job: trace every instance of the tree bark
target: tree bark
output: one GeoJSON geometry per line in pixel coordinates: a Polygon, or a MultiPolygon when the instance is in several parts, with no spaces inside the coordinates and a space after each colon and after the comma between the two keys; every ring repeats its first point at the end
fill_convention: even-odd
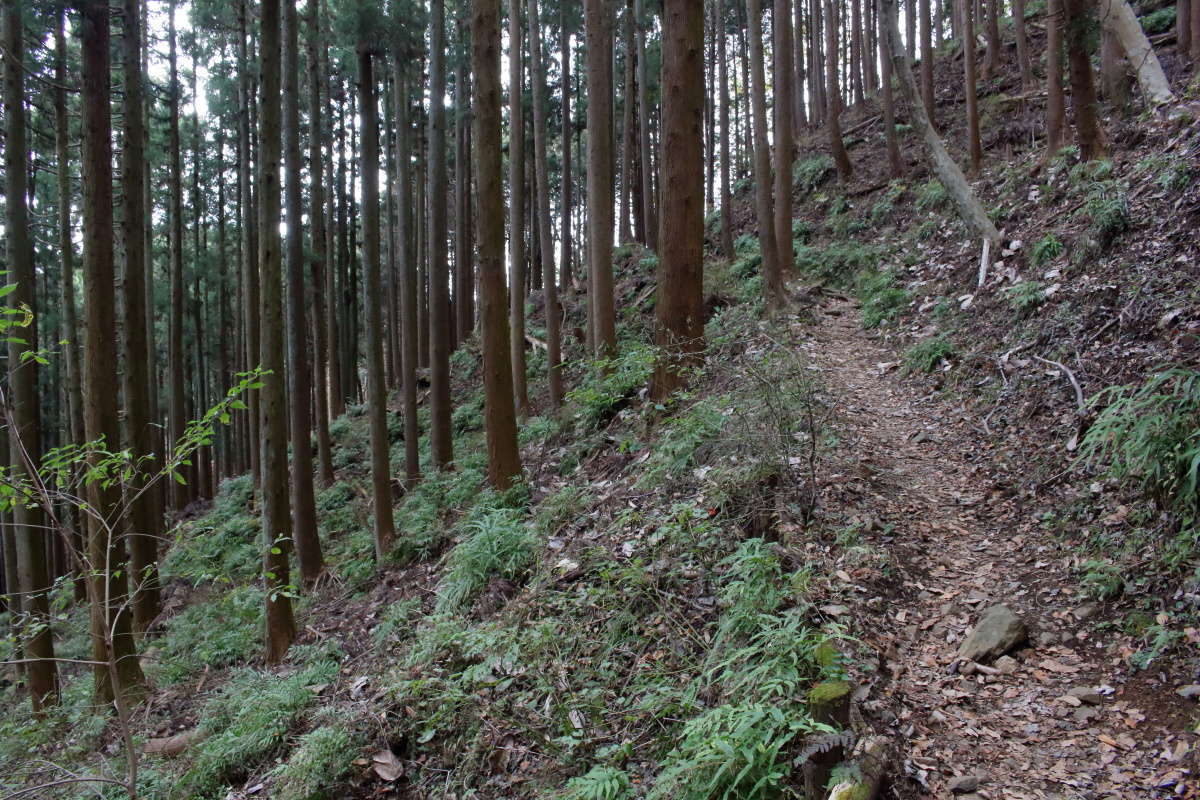
{"type": "Polygon", "coordinates": [[[1093,10],[1087,0],[1062,0],[1064,12],[1064,23],[1073,106],[1075,114],[1076,135],[1081,157],[1085,161],[1102,158],[1106,155],[1106,145],[1098,114],[1098,105],[1088,47],[1088,26],[1093,10]]]}
{"type": "MultiPolygon", "coordinates": [[[[721,253],[727,259],[733,259],[734,251],[732,230],[731,155],[730,141],[731,135],[730,121],[729,82],[727,58],[726,0],[716,0],[718,26],[715,32],[717,39],[717,67],[718,71],[717,90],[719,97],[719,114],[721,219],[720,240],[721,253]]],[[[798,109],[804,109],[802,100],[796,104],[798,109]]]]}
{"type": "MultiPolygon", "coordinates": [[[[429,126],[429,179],[428,194],[430,202],[428,299],[429,313],[431,408],[430,437],[432,461],[437,470],[451,467],[453,459],[449,358],[449,314],[446,205],[447,191],[445,152],[445,111],[443,102],[431,103],[429,126]]],[[[432,0],[430,8],[432,19],[432,31],[430,47],[430,97],[443,97],[445,93],[445,37],[444,0],[432,0]]]]}
{"type": "MultiPolygon", "coordinates": [[[[36,308],[36,278],[27,204],[28,174],[24,77],[24,40],[20,0],[4,0],[3,97],[6,124],[4,149],[6,257],[10,283],[16,284],[7,300],[10,309],[36,308]]],[[[46,555],[47,547],[46,518],[40,506],[14,505],[12,535],[15,540],[18,585],[12,588],[23,594],[21,608],[29,617],[23,644],[25,657],[31,660],[25,668],[34,712],[57,703],[58,687],[48,597],[50,578],[46,555]]],[[[37,360],[22,358],[22,353],[38,347],[38,322],[35,315],[24,329],[12,329],[8,346],[8,361],[11,416],[8,435],[12,471],[33,478],[42,456],[37,360]]],[[[109,98],[102,99],[106,111],[109,98]]]]}
{"type": "Polygon", "coordinates": [[[1190,57],[1192,16],[1193,12],[1200,9],[1193,9],[1191,0],[1177,0],[1176,7],[1176,52],[1181,59],[1186,61],[1190,57]]]}
{"type": "MultiPolygon", "coordinates": [[[[703,71],[703,5],[692,0],[665,0],[664,9],[662,55],[663,209],[659,241],[661,250],[657,271],[656,344],[663,352],[652,381],[651,395],[663,400],[686,383],[688,369],[703,363],[704,341],[703,252],[704,185],[702,133],[704,98],[703,71]]],[[[778,66],[790,77],[792,66],[790,51],[778,66]]],[[[784,22],[779,27],[790,32],[790,14],[775,18],[784,22]]],[[[783,104],[789,128],[791,120],[791,108],[783,104]]]]}
{"type": "Polygon", "coordinates": [[[1115,38],[1129,63],[1134,69],[1141,90],[1148,106],[1154,106],[1170,103],[1175,100],[1158,58],[1127,0],[1099,0],[1098,11],[1105,31],[1115,38]]]}
{"type": "Polygon", "coordinates": [[[281,662],[297,634],[289,592],[289,554],[291,535],[288,483],[288,423],[285,390],[285,358],[280,220],[281,100],[281,49],[280,0],[262,0],[260,7],[261,34],[260,41],[261,104],[260,117],[260,216],[259,255],[261,279],[261,309],[260,364],[267,373],[261,391],[261,420],[262,514],[265,552],[267,663],[281,662]]]}
{"type": "MultiPolygon", "coordinates": [[[[109,452],[121,452],[118,401],[115,274],[113,224],[109,7],[107,0],[80,2],[82,139],[81,146],[84,225],[83,252],[86,339],[85,356],[85,437],[90,441],[102,440],[109,452]]],[[[125,522],[120,516],[121,485],[93,481],[86,488],[91,517],[88,543],[93,660],[103,663],[93,667],[97,700],[104,703],[118,697],[129,702],[143,695],[145,684],[132,633],[132,616],[129,609],[125,522]]],[[[96,465],[98,455],[89,459],[96,465]]]]}
{"type": "MultiPolygon", "coordinates": [[[[616,355],[616,346],[612,256],[613,242],[613,175],[610,131],[612,116],[612,99],[610,89],[612,81],[612,22],[604,0],[584,0],[584,12],[587,41],[588,104],[587,111],[588,151],[588,238],[591,278],[589,289],[593,301],[596,351],[602,358],[616,355]]],[[[652,216],[647,214],[648,231],[652,216]]],[[[649,122],[643,114],[643,126],[649,122]]],[[[642,34],[639,25],[639,41],[642,34]]]]}
{"type": "Polygon", "coordinates": [[[967,143],[970,161],[970,174],[975,175],[980,171],[982,160],[982,149],[979,128],[976,69],[976,48],[975,44],[973,0],[962,0],[962,14],[964,29],[964,72],[967,124],[967,143]]]}
{"type": "Polygon", "coordinates": [[[880,0],[880,10],[887,26],[886,37],[894,73],[898,76],[901,92],[910,108],[913,121],[921,136],[928,164],[948,192],[961,218],[977,235],[990,241],[993,249],[999,246],[1000,236],[958,166],[949,155],[926,115],[913,77],[911,60],[906,56],[900,37],[895,0],[880,0]]]}
{"type": "Polygon", "coordinates": [[[518,446],[505,304],[503,195],[501,162],[500,61],[500,0],[472,0],[472,62],[475,75],[473,131],[475,144],[479,247],[480,314],[485,398],[485,432],[487,443],[489,480],[498,490],[508,488],[521,471],[518,446]]]}
{"type": "Polygon", "coordinates": [[[753,122],[752,126],[756,212],[764,281],[764,301],[768,313],[774,313],[784,306],[785,294],[773,210],[773,204],[770,153],[767,137],[766,101],[761,0],[747,0],[749,61],[750,65],[750,87],[753,122]]]}
{"type": "MultiPolygon", "coordinates": [[[[882,90],[881,95],[881,108],[885,132],[885,139],[888,155],[890,176],[895,179],[903,175],[904,167],[896,129],[895,116],[895,105],[892,84],[892,63],[886,50],[887,40],[886,22],[882,13],[876,13],[879,28],[877,45],[879,50],[882,90]]],[[[928,29],[928,19],[923,17],[922,50],[926,50],[928,29]]],[[[928,11],[928,0],[922,0],[922,4],[928,11]]],[[[923,54],[923,62],[928,56],[923,54]]],[[[931,96],[923,94],[923,99],[931,96]]],[[[924,73],[924,62],[921,71],[924,73]]]]}
{"type": "Polygon", "coordinates": [[[1021,82],[1022,92],[1028,92],[1035,86],[1029,49],[1029,42],[1025,22],[1025,0],[1012,0],[1012,12],[1014,24],[1014,34],[1018,66],[1021,82]]]}
{"type": "Polygon", "coordinates": [[[984,71],[984,79],[987,80],[996,74],[1000,66],[1000,51],[1001,47],[999,25],[999,6],[1002,0],[982,0],[986,9],[986,28],[987,58],[984,71]]]}
{"type": "Polygon", "coordinates": [[[795,141],[792,126],[792,64],[791,0],[774,0],[773,26],[774,111],[774,147],[776,158],[774,177],[775,185],[775,203],[774,208],[776,235],[780,266],[791,268],[794,264],[792,228],[793,206],[793,165],[795,154],[795,141]]]}
{"type": "Polygon", "coordinates": [[[410,54],[398,49],[395,55],[395,81],[397,124],[398,171],[397,202],[399,224],[397,229],[400,259],[401,377],[405,431],[405,458],[406,484],[410,489],[420,479],[419,430],[417,415],[417,319],[416,315],[417,293],[414,238],[413,209],[411,163],[410,155],[412,131],[407,66],[410,54]]]}
{"type": "Polygon", "coordinates": [[[529,415],[529,403],[525,354],[525,313],[526,259],[524,229],[525,183],[525,168],[524,157],[525,135],[522,97],[523,91],[523,53],[520,0],[509,0],[509,52],[508,56],[509,76],[508,92],[509,116],[509,247],[510,359],[512,366],[515,401],[518,418],[523,419],[529,415]]]}
{"type": "Polygon", "coordinates": [[[1047,0],[1046,23],[1046,59],[1047,67],[1046,74],[1047,94],[1046,117],[1046,131],[1047,137],[1045,158],[1049,159],[1058,153],[1065,143],[1065,104],[1062,77],[1062,0],[1047,0]]]}
{"type": "MultiPolygon", "coordinates": [[[[643,0],[634,0],[635,32],[635,55],[637,70],[638,104],[638,116],[643,208],[642,214],[647,239],[645,243],[650,250],[657,251],[658,241],[657,203],[654,188],[654,162],[650,128],[651,122],[649,95],[649,72],[646,60],[644,9],[643,0]]],[[[589,79],[589,99],[592,95],[591,83],[589,79]]],[[[589,74],[592,67],[589,59],[589,74]]]]}
{"type": "MultiPolygon", "coordinates": [[[[171,448],[176,446],[183,434],[186,423],[184,316],[185,312],[183,250],[182,158],[181,153],[179,110],[181,89],[178,72],[177,41],[175,23],[175,0],[168,3],[169,75],[169,139],[168,144],[170,168],[169,191],[170,310],[168,336],[168,371],[169,375],[168,438],[171,448]]],[[[188,504],[192,489],[184,483],[172,482],[172,507],[179,512],[188,504]]]]}
{"type": "Polygon", "coordinates": [[[475,287],[474,264],[474,242],[472,201],[470,117],[471,113],[470,96],[469,49],[468,26],[464,20],[459,20],[458,27],[461,49],[457,64],[455,85],[456,117],[455,201],[456,205],[455,256],[455,324],[458,340],[463,341],[470,337],[474,328],[474,297],[475,287]]]}
{"type": "Polygon", "coordinates": [[[325,47],[321,34],[321,16],[319,0],[308,0],[308,36],[307,40],[309,108],[309,167],[310,197],[309,218],[312,230],[311,291],[313,315],[312,328],[315,350],[313,373],[315,380],[315,420],[318,448],[318,473],[321,485],[328,488],[335,479],[332,461],[332,449],[329,430],[329,386],[328,375],[329,345],[326,302],[331,301],[326,289],[327,236],[323,146],[326,142],[322,86],[325,81],[324,67],[325,47]]]}
{"type": "MultiPolygon", "coordinates": [[[[249,37],[249,0],[241,0],[238,7],[239,29],[238,46],[240,107],[238,112],[239,140],[239,182],[243,204],[243,217],[241,225],[243,255],[242,274],[246,369],[251,370],[260,365],[260,298],[258,250],[258,195],[253,191],[254,182],[251,177],[252,130],[250,112],[253,96],[247,41],[249,37]]],[[[256,391],[250,391],[247,400],[249,465],[255,485],[261,487],[261,471],[260,394],[256,391]]]]}
{"type": "Polygon", "coordinates": [[[562,106],[562,191],[560,217],[562,230],[561,241],[561,265],[559,271],[559,287],[562,292],[569,292],[572,288],[572,252],[573,248],[571,219],[573,210],[572,130],[571,107],[571,35],[567,14],[567,4],[561,4],[560,13],[561,43],[562,106]]]}
{"type": "MultiPolygon", "coordinates": [[[[933,53],[931,37],[930,0],[919,0],[918,6],[919,12],[921,92],[927,115],[932,122],[936,120],[933,69],[933,53]]],[[[888,61],[885,52],[882,56],[882,61],[888,61]]],[[[885,83],[885,89],[890,91],[890,87],[885,83]]]]}
{"type": "Polygon", "coordinates": [[[846,183],[852,175],[852,166],[845,148],[840,123],[840,117],[842,100],[838,81],[837,46],[837,21],[832,0],[824,0],[826,67],[826,95],[827,105],[826,122],[829,141],[839,180],[846,183]]]}

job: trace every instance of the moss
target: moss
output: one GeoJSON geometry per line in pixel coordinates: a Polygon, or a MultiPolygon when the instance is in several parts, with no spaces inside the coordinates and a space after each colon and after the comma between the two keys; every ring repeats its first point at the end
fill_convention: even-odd
{"type": "MultiPolygon", "coordinates": [[[[849,697],[852,692],[853,688],[848,681],[840,680],[836,681],[825,681],[817,684],[810,689],[807,696],[807,702],[810,708],[829,707],[849,697]]],[[[825,643],[821,647],[826,647],[825,643]]]]}

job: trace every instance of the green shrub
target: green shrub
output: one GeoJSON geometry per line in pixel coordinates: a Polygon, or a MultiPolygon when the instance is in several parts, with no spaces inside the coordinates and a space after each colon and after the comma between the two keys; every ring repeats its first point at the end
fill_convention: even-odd
{"type": "Polygon", "coordinates": [[[204,602],[191,604],[168,623],[166,633],[161,641],[161,680],[166,684],[172,684],[191,676],[205,667],[224,667],[244,661],[260,647],[265,601],[262,589],[256,586],[241,586],[204,602]]]}
{"type": "Polygon", "coordinates": [[[330,800],[337,796],[334,792],[335,785],[348,773],[360,747],[353,733],[343,727],[326,725],[318,728],[302,736],[287,760],[275,773],[278,778],[273,795],[290,800],[330,800]]]}
{"type": "Polygon", "coordinates": [[[897,181],[892,181],[884,195],[871,209],[870,218],[873,223],[880,223],[891,215],[896,203],[904,194],[905,186],[897,181]]]}
{"type": "Polygon", "coordinates": [[[392,603],[383,611],[379,624],[373,633],[373,637],[377,645],[383,645],[411,638],[414,634],[418,621],[422,618],[422,605],[419,598],[406,598],[392,603]]]}
{"type": "Polygon", "coordinates": [[[954,356],[956,352],[955,346],[943,336],[939,335],[921,340],[908,349],[905,354],[905,371],[909,373],[919,371],[930,373],[944,360],[954,356]]]}
{"type": "Polygon", "coordinates": [[[622,770],[611,766],[597,765],[584,775],[575,777],[569,780],[561,793],[556,796],[563,800],[624,800],[632,796],[632,786],[629,776],[622,770]]]}
{"type": "Polygon", "coordinates": [[[638,389],[646,385],[653,371],[657,352],[652,346],[642,343],[631,343],[623,347],[619,355],[614,358],[601,359],[590,363],[586,374],[576,389],[568,393],[568,398],[578,404],[580,418],[589,426],[598,426],[609,420],[638,389]]]}
{"type": "Polygon", "coordinates": [[[775,611],[783,600],[782,573],[779,559],[762,538],[752,538],[741,543],[735,553],[720,563],[727,569],[719,595],[722,611],[719,628],[719,639],[723,641],[741,638],[753,631],[760,623],[760,617],[775,611]]]}
{"type": "Polygon", "coordinates": [[[1192,183],[1196,173],[1196,169],[1190,160],[1182,156],[1162,154],[1156,154],[1139,162],[1139,168],[1154,175],[1154,181],[1161,189],[1172,192],[1181,192],[1188,188],[1192,183]]]}
{"type": "Polygon", "coordinates": [[[1089,194],[1085,203],[1084,210],[1091,224],[1090,228],[1102,247],[1108,247],[1117,236],[1132,227],[1127,195],[1123,188],[1114,182],[1105,182],[1096,186],[1089,194]]]}
{"type": "Polygon", "coordinates": [[[1114,172],[1114,166],[1111,160],[1105,159],[1097,159],[1088,161],[1082,161],[1071,166],[1068,173],[1069,183],[1073,186],[1088,191],[1092,189],[1095,184],[1110,180],[1114,172]]]}
{"type": "Polygon", "coordinates": [[[1138,18],[1143,30],[1148,37],[1168,32],[1175,25],[1176,17],[1176,10],[1174,4],[1161,8],[1138,18]]]}
{"type": "Polygon", "coordinates": [[[437,609],[439,613],[450,612],[461,608],[481,591],[492,578],[517,579],[532,564],[536,556],[537,540],[518,513],[508,509],[491,509],[475,516],[464,525],[464,537],[450,554],[445,573],[438,587],[437,609]]]}
{"type": "Polygon", "coordinates": [[[1021,314],[1026,314],[1031,312],[1042,305],[1046,299],[1043,283],[1035,281],[1022,281],[1004,289],[1003,293],[1008,304],[1016,311],[1021,314]]]}
{"type": "Polygon", "coordinates": [[[916,205],[918,209],[925,211],[936,209],[945,205],[948,200],[948,195],[944,186],[935,178],[925,183],[917,190],[916,205]]]}
{"type": "Polygon", "coordinates": [[[709,399],[696,404],[667,420],[656,444],[645,463],[638,485],[644,487],[657,487],[667,480],[679,477],[684,471],[697,465],[697,451],[723,428],[725,418],[717,408],[715,401],[709,399]]]}
{"type": "Polygon", "coordinates": [[[251,510],[253,484],[249,474],[224,481],[209,512],[192,523],[178,526],[175,531],[175,538],[163,561],[162,570],[164,577],[178,577],[194,584],[206,582],[239,583],[248,581],[259,573],[262,555],[257,543],[261,530],[261,518],[251,510]]]}
{"type": "Polygon", "coordinates": [[[1034,267],[1041,267],[1059,257],[1065,250],[1063,243],[1052,233],[1048,233],[1034,244],[1031,251],[1032,262],[1034,267]]]}
{"type": "Polygon", "coordinates": [[[588,505],[584,489],[578,486],[567,485],[546,497],[538,504],[535,523],[540,533],[547,537],[553,535],[565,526],[575,521],[588,505]]]}
{"type": "Polygon", "coordinates": [[[805,191],[811,191],[821,184],[834,169],[834,163],[830,156],[822,154],[810,157],[796,163],[793,169],[793,175],[794,183],[805,191]]]}
{"type": "Polygon", "coordinates": [[[1183,369],[1169,369],[1154,375],[1143,384],[1108,387],[1093,398],[1091,405],[1100,410],[1096,420],[1088,430],[1080,445],[1080,460],[1103,467],[1106,475],[1115,480],[1133,483],[1160,508],[1172,512],[1182,532],[1163,558],[1168,564],[1177,565],[1195,556],[1191,550],[1200,516],[1200,372],[1183,369]]]}
{"type": "Polygon", "coordinates": [[[1081,565],[1084,572],[1081,582],[1081,586],[1088,595],[1100,600],[1109,600],[1118,596],[1124,591],[1125,585],[1123,573],[1120,567],[1109,562],[1090,558],[1081,565]]]}
{"type": "Polygon", "coordinates": [[[484,397],[482,392],[477,392],[458,405],[452,413],[452,425],[453,433],[457,436],[468,432],[483,430],[484,397]]]}
{"type": "Polygon", "coordinates": [[[941,227],[935,220],[927,220],[918,227],[916,235],[919,240],[928,240],[937,234],[941,227]]]}
{"type": "Polygon", "coordinates": [[[801,272],[818,279],[824,284],[842,285],[848,282],[857,271],[874,267],[879,260],[880,254],[876,247],[855,242],[837,242],[825,247],[801,246],[797,247],[797,267],[801,272]]]}
{"type": "Polygon", "coordinates": [[[870,271],[863,274],[858,283],[858,296],[862,305],[862,323],[864,328],[871,329],[895,319],[904,307],[910,302],[911,296],[907,290],[896,285],[896,273],[890,269],[883,271],[870,271]]]}

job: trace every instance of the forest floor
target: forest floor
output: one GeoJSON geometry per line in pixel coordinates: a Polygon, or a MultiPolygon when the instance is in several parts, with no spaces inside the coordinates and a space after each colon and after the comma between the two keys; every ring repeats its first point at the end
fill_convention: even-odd
{"type": "Polygon", "coordinates": [[[1197,786],[1187,776],[1195,737],[1181,731],[1189,719],[1183,704],[1142,672],[1131,676],[1125,663],[1125,638],[1094,629],[1096,604],[1077,587],[1070,550],[1038,523],[1036,509],[997,489],[977,421],[962,405],[901,377],[895,353],[864,331],[857,305],[833,294],[821,302],[803,345],[838,402],[843,428],[853,436],[875,521],[864,528],[866,541],[891,553],[900,578],[883,611],[850,605],[862,636],[881,657],[876,700],[899,720],[903,766],[913,796],[945,796],[966,790],[987,798],[1132,797],[1167,790],[1193,797],[1197,786]],[[1028,625],[1028,639],[996,667],[959,661],[959,645],[983,610],[1003,603],[1028,625]]]}

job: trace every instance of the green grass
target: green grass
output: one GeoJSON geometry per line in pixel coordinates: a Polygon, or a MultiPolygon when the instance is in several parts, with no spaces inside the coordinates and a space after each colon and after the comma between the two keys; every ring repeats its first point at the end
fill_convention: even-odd
{"type": "Polygon", "coordinates": [[[273,792],[273,796],[295,800],[331,800],[339,796],[335,791],[337,784],[350,771],[353,759],[358,755],[361,745],[354,733],[340,725],[325,725],[304,734],[298,741],[286,760],[275,772],[276,781],[273,792]]]}
{"type": "Polygon", "coordinates": [[[923,211],[933,210],[945,206],[949,198],[945,187],[935,178],[925,183],[917,190],[916,203],[917,208],[923,211]]]}
{"type": "Polygon", "coordinates": [[[947,360],[955,355],[957,351],[954,345],[944,336],[940,335],[921,340],[907,350],[904,357],[905,371],[909,373],[918,371],[929,373],[936,369],[943,360],[947,360]]]}
{"type": "Polygon", "coordinates": [[[797,162],[793,168],[793,179],[795,184],[806,191],[811,191],[821,184],[832,173],[834,166],[832,158],[827,155],[815,155],[797,162]]]}
{"type": "Polygon", "coordinates": [[[264,592],[257,585],[238,587],[201,603],[191,604],[170,621],[160,645],[160,681],[169,685],[189,677],[206,667],[217,668],[233,665],[245,661],[261,647],[265,602],[264,592]]]}
{"type": "Polygon", "coordinates": [[[797,247],[797,269],[827,285],[845,285],[851,281],[857,272],[875,267],[880,257],[879,248],[852,241],[845,241],[819,247],[803,245],[797,247]]]}
{"type": "Polygon", "coordinates": [[[437,609],[440,614],[461,609],[479,593],[492,578],[519,579],[532,564],[536,556],[537,540],[520,513],[511,509],[496,508],[483,511],[467,521],[463,527],[463,539],[450,554],[445,573],[438,587],[437,609]]]}
{"type": "Polygon", "coordinates": [[[645,386],[653,371],[656,358],[656,350],[648,344],[637,342],[624,342],[618,357],[601,359],[589,363],[585,375],[577,387],[568,393],[568,398],[577,404],[579,417],[588,427],[598,427],[608,421],[637,390],[645,386]]]}
{"type": "Polygon", "coordinates": [[[1031,259],[1034,267],[1039,268],[1061,256],[1065,249],[1063,244],[1054,233],[1048,233],[1033,245],[1031,252],[1031,259]]]}
{"type": "Polygon", "coordinates": [[[1004,298],[1011,308],[1019,314],[1028,314],[1040,307],[1046,300],[1044,285],[1037,281],[1022,281],[1003,289],[1004,298]]]}
{"type": "Polygon", "coordinates": [[[897,274],[892,270],[864,272],[858,280],[857,294],[862,306],[862,323],[864,328],[872,329],[894,320],[911,301],[911,294],[905,289],[897,285],[897,274]]]}

